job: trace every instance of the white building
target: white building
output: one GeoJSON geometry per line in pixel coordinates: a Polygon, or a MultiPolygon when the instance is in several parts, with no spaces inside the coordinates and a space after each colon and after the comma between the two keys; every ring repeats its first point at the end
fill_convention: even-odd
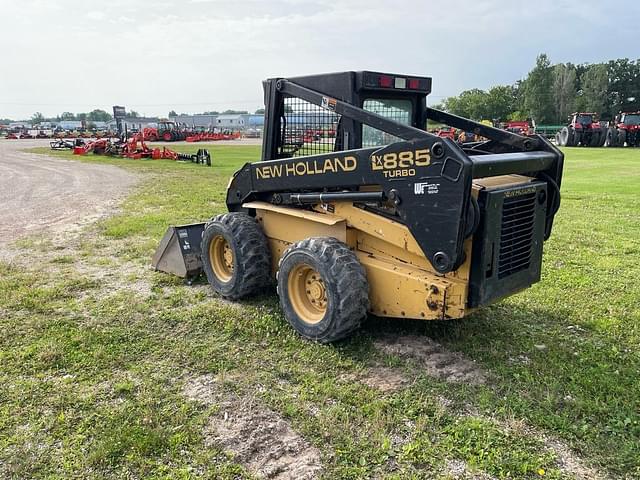
{"type": "Polygon", "coordinates": [[[222,114],[217,116],[216,123],[216,128],[235,130],[239,130],[244,129],[245,125],[245,115],[241,114],[222,114]]]}
{"type": "Polygon", "coordinates": [[[196,114],[194,115],[179,115],[170,117],[170,120],[178,124],[185,124],[190,127],[197,129],[212,129],[217,126],[217,119],[218,115],[200,114],[196,114]]]}

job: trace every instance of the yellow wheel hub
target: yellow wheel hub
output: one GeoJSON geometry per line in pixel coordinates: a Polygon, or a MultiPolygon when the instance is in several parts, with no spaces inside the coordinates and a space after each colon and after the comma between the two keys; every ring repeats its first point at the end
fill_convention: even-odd
{"type": "Polygon", "coordinates": [[[288,288],[290,300],[294,310],[298,317],[306,323],[315,324],[319,322],[323,319],[327,309],[327,294],[324,282],[319,273],[312,267],[306,264],[298,264],[290,271],[288,279],[288,288]]]}
{"type": "Polygon", "coordinates": [[[227,282],[231,280],[233,274],[234,264],[234,259],[233,252],[229,244],[223,236],[219,235],[214,237],[209,246],[209,259],[214,273],[219,280],[223,282],[227,282]]]}

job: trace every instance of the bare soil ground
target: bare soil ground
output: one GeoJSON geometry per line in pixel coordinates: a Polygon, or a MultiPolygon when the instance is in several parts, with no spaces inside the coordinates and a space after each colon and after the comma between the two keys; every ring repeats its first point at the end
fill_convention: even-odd
{"type": "Polygon", "coordinates": [[[136,182],[135,175],[117,167],[106,165],[81,163],[20,151],[26,148],[49,145],[47,140],[0,140],[0,247],[24,235],[45,231],[58,232],[79,227],[92,222],[111,213],[118,201],[136,182]]]}
{"type": "Polygon", "coordinates": [[[424,337],[405,335],[403,336],[390,336],[386,338],[377,340],[375,344],[378,349],[387,354],[408,358],[417,363],[425,369],[426,373],[435,378],[455,383],[481,384],[486,382],[486,373],[473,361],[458,353],[449,351],[436,342],[424,337]]]}
{"type": "Polygon", "coordinates": [[[291,427],[281,416],[267,408],[252,396],[225,392],[220,380],[210,374],[189,380],[184,389],[184,393],[187,398],[211,406],[218,406],[218,412],[211,417],[205,436],[205,443],[210,444],[220,444],[233,453],[235,460],[241,463],[251,472],[261,478],[284,480],[309,480],[317,478],[321,470],[320,452],[295,431],[291,427]]]}

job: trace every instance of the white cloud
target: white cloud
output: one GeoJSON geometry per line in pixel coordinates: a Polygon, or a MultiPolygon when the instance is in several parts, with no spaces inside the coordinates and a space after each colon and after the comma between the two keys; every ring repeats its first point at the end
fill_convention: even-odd
{"type": "Polygon", "coordinates": [[[167,110],[192,111],[238,107],[253,109],[262,105],[261,80],[268,77],[353,69],[375,69],[434,76],[434,100],[473,87],[485,88],[498,83],[511,83],[527,74],[537,54],[545,50],[553,61],[591,62],[637,55],[636,41],[640,4],[635,0],[618,0],[624,16],[610,16],[610,6],[599,0],[583,0],[579,9],[569,0],[538,0],[534,6],[507,0],[460,0],[452,7],[437,0],[397,0],[194,0],[187,2],[140,0],[112,0],[106,3],[93,0],[23,0],[19,2],[3,2],[0,30],[4,45],[9,45],[0,70],[0,116],[27,117],[37,110],[50,115],[66,110],[80,111],[122,103],[147,114],[166,114],[167,110]],[[616,42],[608,41],[614,32],[616,42]]]}
{"type": "Polygon", "coordinates": [[[91,11],[86,14],[87,18],[91,20],[103,20],[105,17],[105,13],[100,11],[91,11]]]}

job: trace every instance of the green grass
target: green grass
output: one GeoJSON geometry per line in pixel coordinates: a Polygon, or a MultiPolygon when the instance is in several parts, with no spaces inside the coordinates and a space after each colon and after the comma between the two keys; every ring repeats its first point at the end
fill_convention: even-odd
{"type": "Polygon", "coordinates": [[[89,156],[80,161],[118,164],[141,175],[141,184],[124,202],[120,214],[99,223],[96,234],[86,233],[71,250],[52,251],[50,241],[36,237],[18,243],[33,253],[28,269],[0,262],[0,473],[17,478],[233,478],[248,474],[219,448],[203,445],[203,429],[211,410],[185,399],[181,392],[184,379],[203,374],[231,374],[239,391],[253,392],[322,452],[326,478],[436,478],[447,460],[457,459],[499,478],[566,478],[554,454],[544,448],[544,440],[530,431],[505,427],[519,422],[565,442],[589,464],[615,478],[640,478],[640,171],[640,149],[567,149],[562,204],[551,239],[546,243],[542,281],[530,289],[458,322],[432,323],[371,318],[354,338],[329,347],[300,340],[287,325],[272,294],[245,302],[238,308],[204,293],[204,289],[185,287],[179,280],[144,269],[167,225],[202,220],[225,210],[224,193],[228,178],[243,162],[259,159],[259,146],[211,146],[214,168],[164,161],[111,159],[89,156]],[[492,378],[482,386],[448,384],[430,377],[405,358],[380,354],[372,342],[397,331],[429,337],[476,361],[492,378]],[[386,394],[348,379],[350,375],[379,361],[417,379],[405,389],[386,394]],[[100,276],[86,274],[85,263],[97,271],[113,271],[123,288],[106,287],[100,276]],[[139,279],[150,283],[148,292],[127,287],[139,279]],[[119,264],[133,267],[122,272],[119,264]]]}

